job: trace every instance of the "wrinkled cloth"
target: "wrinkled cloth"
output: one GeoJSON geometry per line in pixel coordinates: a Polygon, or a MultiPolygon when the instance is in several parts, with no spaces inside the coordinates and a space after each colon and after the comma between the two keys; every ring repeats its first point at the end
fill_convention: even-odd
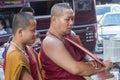
{"type": "Polygon", "coordinates": [[[31,73],[30,68],[30,67],[29,63],[24,54],[17,50],[14,50],[10,52],[6,57],[5,73],[5,80],[19,80],[21,72],[23,68],[23,67],[27,69],[26,70],[30,73],[31,73]]]}
{"type": "Polygon", "coordinates": [[[41,74],[38,63],[38,55],[32,47],[27,46],[26,51],[29,57],[30,64],[29,62],[31,70],[31,73],[34,80],[42,80],[41,74]]]}

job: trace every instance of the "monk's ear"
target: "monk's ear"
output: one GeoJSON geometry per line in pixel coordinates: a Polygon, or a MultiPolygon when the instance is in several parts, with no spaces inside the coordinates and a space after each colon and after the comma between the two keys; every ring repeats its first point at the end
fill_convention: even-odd
{"type": "Polygon", "coordinates": [[[22,28],[18,28],[17,32],[21,37],[23,35],[22,31],[24,30],[22,28]]]}
{"type": "Polygon", "coordinates": [[[51,21],[55,22],[54,21],[56,20],[56,16],[52,16],[51,21]]]}

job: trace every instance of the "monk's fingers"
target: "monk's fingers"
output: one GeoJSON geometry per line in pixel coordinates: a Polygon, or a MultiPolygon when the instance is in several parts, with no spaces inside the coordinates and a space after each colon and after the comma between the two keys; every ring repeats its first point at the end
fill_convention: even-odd
{"type": "Polygon", "coordinates": [[[96,68],[94,69],[99,69],[103,66],[102,65],[94,60],[90,61],[90,64],[94,67],[96,68]]]}

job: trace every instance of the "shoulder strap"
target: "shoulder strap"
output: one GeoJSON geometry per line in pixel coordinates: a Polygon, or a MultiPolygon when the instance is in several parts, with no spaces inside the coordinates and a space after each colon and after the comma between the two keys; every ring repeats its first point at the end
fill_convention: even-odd
{"type": "Polygon", "coordinates": [[[82,50],[88,55],[98,62],[104,66],[106,65],[100,60],[92,53],[80,45],[66,37],[65,36],[65,40],[69,41],[71,43],[77,47],[82,50]]]}

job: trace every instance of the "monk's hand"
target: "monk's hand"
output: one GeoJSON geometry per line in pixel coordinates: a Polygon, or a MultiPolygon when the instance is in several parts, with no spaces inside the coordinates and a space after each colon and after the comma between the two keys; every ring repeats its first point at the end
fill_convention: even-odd
{"type": "Polygon", "coordinates": [[[95,69],[99,69],[102,68],[102,65],[94,60],[90,60],[92,61],[89,61],[89,65],[90,63],[95,69]]]}
{"type": "Polygon", "coordinates": [[[105,65],[105,70],[111,70],[113,68],[113,64],[111,60],[107,60],[103,61],[105,65]]]}

